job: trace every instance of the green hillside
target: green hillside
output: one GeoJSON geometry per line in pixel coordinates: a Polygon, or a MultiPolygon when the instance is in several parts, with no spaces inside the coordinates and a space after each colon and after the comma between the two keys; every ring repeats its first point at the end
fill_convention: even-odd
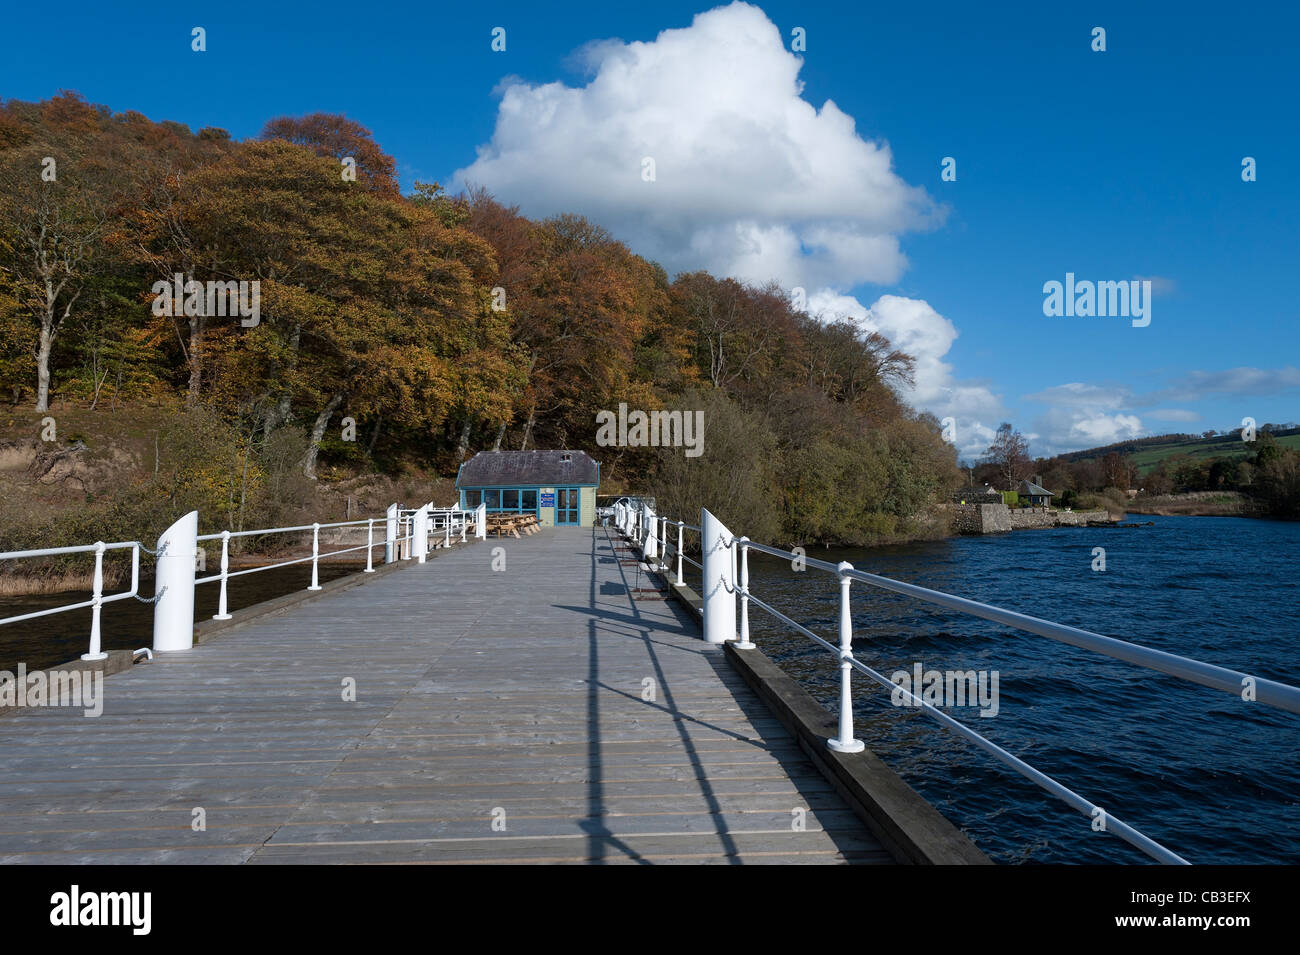
{"type": "MultiPolygon", "coordinates": [[[[1162,460],[1178,455],[1186,455],[1193,458],[1207,459],[1221,457],[1244,459],[1253,447],[1242,441],[1238,433],[1225,436],[1208,439],[1180,440],[1145,446],[1131,453],[1130,458],[1142,474],[1150,473],[1162,460]]],[[[1300,431],[1275,437],[1280,446],[1300,450],[1300,431]]]]}

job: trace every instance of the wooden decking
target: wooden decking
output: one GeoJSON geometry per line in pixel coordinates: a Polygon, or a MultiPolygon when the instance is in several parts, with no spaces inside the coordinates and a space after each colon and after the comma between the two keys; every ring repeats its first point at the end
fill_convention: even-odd
{"type": "Polygon", "coordinates": [[[0,720],[0,863],[664,863],[871,863],[892,861],[717,651],[700,641],[695,620],[676,605],[631,592],[650,583],[612,551],[605,530],[550,528],[532,537],[462,546],[342,593],[320,595],[283,614],[261,618],[183,653],[163,656],[105,680],[103,716],[88,719],[75,709],[32,709],[0,720]],[[505,549],[506,570],[491,569],[495,547],[505,549]],[[356,681],[356,702],[345,702],[343,682],[356,681]],[[794,810],[807,810],[802,832],[794,810]],[[192,826],[198,808],[207,828],[192,826]]]}

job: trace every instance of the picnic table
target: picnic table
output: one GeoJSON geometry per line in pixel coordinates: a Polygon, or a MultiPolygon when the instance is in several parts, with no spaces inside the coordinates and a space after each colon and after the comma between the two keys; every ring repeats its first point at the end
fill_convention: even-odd
{"type": "Polygon", "coordinates": [[[516,515],[497,514],[488,516],[488,531],[498,537],[511,535],[519,539],[521,531],[526,534],[533,534],[540,530],[541,526],[536,516],[531,514],[525,515],[516,515]]]}

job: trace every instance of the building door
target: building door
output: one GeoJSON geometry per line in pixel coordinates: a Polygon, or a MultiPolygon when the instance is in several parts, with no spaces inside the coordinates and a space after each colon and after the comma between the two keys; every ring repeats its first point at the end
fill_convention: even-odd
{"type": "Polygon", "coordinates": [[[579,488],[556,488],[555,524],[560,525],[575,525],[579,523],[579,488]]]}

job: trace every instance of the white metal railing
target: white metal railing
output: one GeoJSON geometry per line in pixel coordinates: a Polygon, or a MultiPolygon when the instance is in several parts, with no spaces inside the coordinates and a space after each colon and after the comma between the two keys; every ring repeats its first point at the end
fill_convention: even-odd
{"type": "MultiPolygon", "coordinates": [[[[656,541],[668,539],[667,527],[677,527],[677,584],[682,584],[683,558],[702,570],[701,597],[705,639],[713,644],[734,641],[736,650],[753,649],[749,625],[749,606],[751,602],[835,656],[840,662],[838,735],[826,741],[829,748],[843,752],[860,752],[865,745],[854,737],[851,674],[857,670],[979,747],[985,752],[1092,819],[1104,819],[1103,827],[1158,861],[1170,864],[1187,864],[1186,860],[855,658],[852,647],[851,584],[855,581],[1066,643],[1283,710],[1300,714],[1300,688],[919,586],[857,570],[848,562],[833,564],[735,536],[705,509],[699,527],[646,514],[615,513],[617,526],[640,545],[648,561],[656,541]],[[840,589],[838,645],[825,639],[750,592],[748,560],[750,550],[835,575],[840,589]],[[682,533],[686,528],[700,533],[702,564],[684,557],[682,533]],[[735,613],[739,597],[739,621],[735,613]]],[[[670,570],[665,559],[659,569],[670,570]]]]}
{"type": "Polygon", "coordinates": [[[364,573],[372,573],[374,547],[385,546],[386,561],[415,558],[423,564],[430,547],[450,547],[456,535],[463,544],[471,524],[477,529],[478,511],[462,511],[458,507],[434,508],[431,504],[411,509],[396,507],[396,526],[385,523],[385,539],[379,543],[375,539],[376,518],[234,532],[228,530],[218,533],[196,536],[196,541],[222,540],[220,573],[194,580],[195,585],[220,582],[218,613],[212,619],[231,619],[227,603],[227,586],[230,578],[310,561],[312,566],[311,582],[307,589],[314,592],[322,589],[319,583],[319,561],[363,550],[367,553],[364,573]],[[312,531],[312,555],[257,566],[233,572],[229,571],[229,542],[232,538],[301,532],[312,531]],[[320,531],[363,526],[367,529],[367,543],[321,553],[320,546],[320,531]],[[443,539],[440,545],[432,541],[439,531],[443,539]]]}
{"type": "Polygon", "coordinates": [[[0,618],[0,625],[8,624],[90,607],[92,610],[88,652],[81,655],[81,659],[89,661],[106,659],[107,654],[101,651],[101,609],[104,604],[138,596],[141,544],[135,541],[107,543],[100,541],[92,545],[85,545],[17,551],[0,552],[0,561],[53,556],[80,553],[95,553],[95,563],[91,599],[32,612],[0,618]],[[106,551],[131,549],[131,588],[126,591],[107,595],[103,594],[103,558],[106,551]]]}
{"type": "Polygon", "coordinates": [[[92,611],[89,651],[81,659],[102,660],[108,656],[101,650],[101,609],[104,604],[129,598],[155,604],[153,650],[169,651],[187,649],[193,645],[194,591],[197,585],[219,582],[218,610],[213,619],[228,620],[228,585],[231,578],[308,562],[312,564],[310,591],[319,591],[319,560],[366,551],[365,574],[374,572],[374,547],[384,546],[384,563],[414,559],[423,562],[431,548],[465,542],[471,530],[477,539],[486,539],[486,508],[482,505],[468,512],[456,507],[438,508],[430,504],[408,509],[396,504],[389,506],[385,517],[197,535],[198,512],[186,513],[162,534],[154,551],[135,541],[16,551],[0,552],[0,561],[84,553],[96,554],[91,599],[1,618],[0,626],[90,607],[92,611]],[[232,539],[308,532],[312,534],[312,554],[230,571],[230,543],[232,539]],[[131,549],[131,587],[126,592],[103,594],[103,559],[106,551],[131,549]],[[320,531],[365,527],[367,543],[321,552],[320,531]],[[221,540],[220,572],[198,578],[200,542],[221,540]],[[140,551],[156,556],[155,595],[150,600],[139,596],[140,551]],[[384,538],[376,541],[376,525],[383,526],[384,538]]]}

